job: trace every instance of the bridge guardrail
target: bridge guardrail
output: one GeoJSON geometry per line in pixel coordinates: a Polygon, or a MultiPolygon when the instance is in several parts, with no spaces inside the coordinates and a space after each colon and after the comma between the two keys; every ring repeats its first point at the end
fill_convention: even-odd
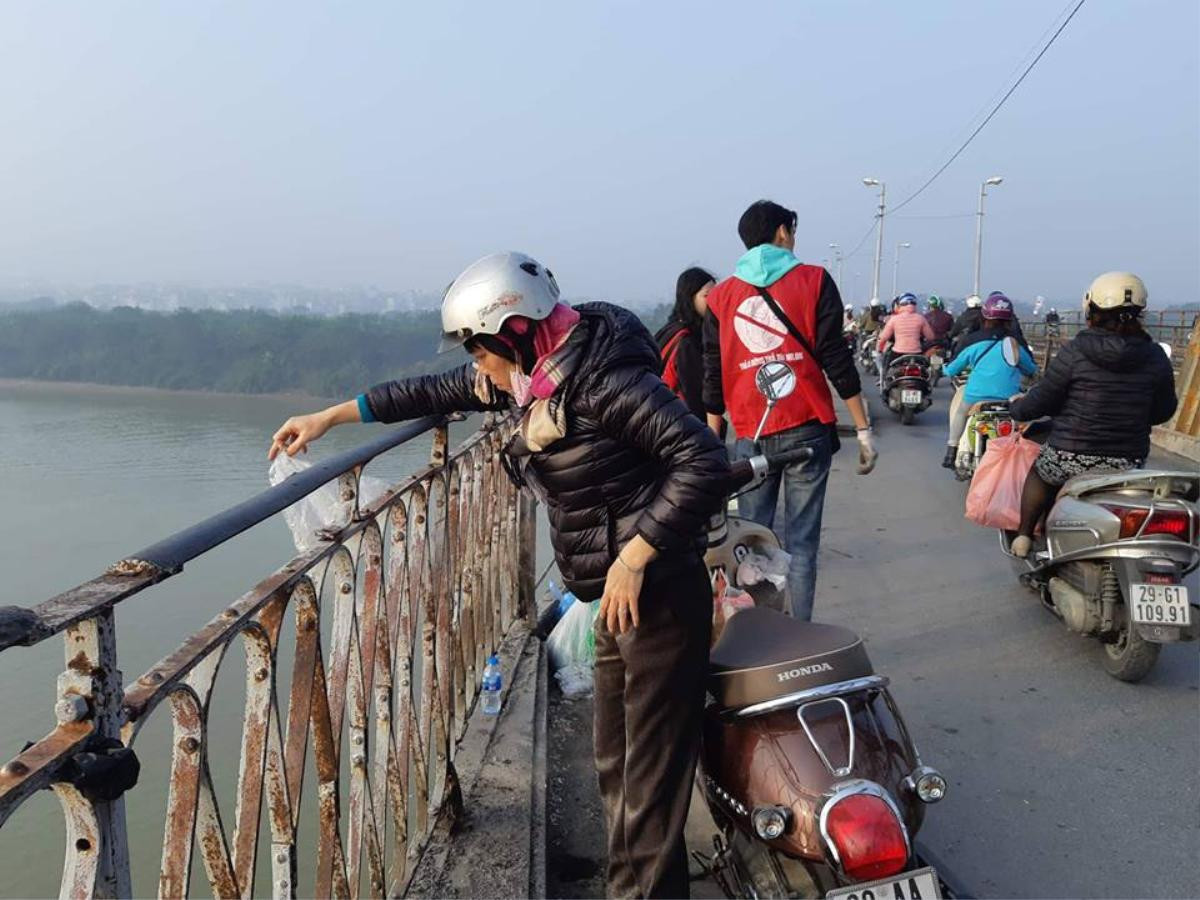
{"type": "Polygon", "coordinates": [[[67,669],[58,678],[55,729],[0,768],[0,827],[35,792],[49,787],[59,799],[67,826],[62,896],[131,896],[132,888],[123,792],[137,777],[136,740],[147,721],[165,701],[172,719],[171,760],[158,887],[159,896],[186,897],[197,850],[214,897],[251,896],[257,867],[269,857],[272,896],[296,896],[302,790],[310,744],[315,765],[317,830],[314,894],[356,896],[363,880],[371,896],[402,894],[438,815],[461,804],[452,757],[478,692],[484,662],[516,619],[533,617],[534,503],[511,484],[499,456],[512,423],[495,417],[451,454],[446,418],[423,418],[317,465],[206,521],[118,562],[100,577],[31,608],[0,608],[0,650],[63,636],[67,669]],[[258,584],[126,687],[119,669],[115,605],[181,571],[184,564],[336,479],[348,522],[258,584]],[[235,810],[221,809],[209,767],[209,725],[218,672],[239,640],[245,649],[245,694],[235,810]],[[358,480],[364,465],[387,450],[432,432],[431,463],[360,510],[358,480]],[[294,611],[294,650],[286,705],[281,704],[279,651],[289,608],[294,611]]]}

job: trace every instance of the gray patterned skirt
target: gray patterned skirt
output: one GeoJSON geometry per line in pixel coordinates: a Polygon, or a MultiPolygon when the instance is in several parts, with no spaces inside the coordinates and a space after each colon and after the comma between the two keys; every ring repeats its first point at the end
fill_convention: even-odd
{"type": "Polygon", "coordinates": [[[1047,445],[1042,448],[1035,460],[1034,467],[1042,481],[1051,486],[1060,486],[1076,475],[1107,471],[1123,471],[1141,467],[1145,460],[1118,456],[1097,455],[1078,453],[1055,448],[1047,445]]]}

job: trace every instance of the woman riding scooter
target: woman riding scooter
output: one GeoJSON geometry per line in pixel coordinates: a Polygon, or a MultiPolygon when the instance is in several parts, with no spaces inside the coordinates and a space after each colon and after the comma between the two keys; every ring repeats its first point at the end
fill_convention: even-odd
{"type": "Polygon", "coordinates": [[[906,293],[895,299],[896,313],[888,318],[879,336],[877,350],[884,354],[880,374],[880,386],[882,390],[886,371],[893,354],[922,354],[924,349],[923,342],[932,341],[935,336],[933,330],[923,316],[917,311],[917,298],[912,293],[906,293]],[[889,341],[893,341],[890,350],[886,350],[889,341]]]}
{"type": "Polygon", "coordinates": [[[945,374],[954,377],[969,368],[970,376],[951,406],[949,421],[948,444],[942,464],[945,468],[954,469],[957,448],[974,404],[990,401],[1004,401],[1020,390],[1021,376],[1036,374],[1036,364],[1028,350],[1014,339],[1011,343],[1019,355],[1015,365],[1006,358],[1002,348],[1004,339],[1008,337],[1007,324],[1012,320],[1012,304],[1004,295],[996,293],[989,296],[982,309],[984,338],[971,344],[954,358],[945,368],[945,374]]]}
{"type": "Polygon", "coordinates": [[[1149,452],[1151,426],[1169,420],[1177,405],[1173,373],[1167,356],[1139,323],[1149,295],[1140,277],[1126,272],[1110,272],[1095,278],[1083,299],[1088,326],[1062,347],[1050,362],[1042,379],[1025,396],[1014,399],[1010,410],[1015,418],[1027,421],[1046,416],[1053,417],[1052,430],[1024,484],[1019,532],[1012,544],[1012,554],[1024,558],[1029,554],[1036,525],[1052,504],[1059,488],[1072,477],[1086,472],[1140,468],[1149,452]]]}
{"type": "Polygon", "coordinates": [[[568,587],[583,601],[601,602],[595,629],[595,758],[608,833],[608,892],[615,897],[687,897],[689,884],[683,833],[699,746],[712,618],[712,592],[703,560],[708,519],[724,504],[730,471],[725,447],[658,378],[660,352],[637,316],[609,303],[589,303],[573,308],[559,302],[559,288],[548,270],[524,254],[504,253],[479,259],[452,283],[442,302],[443,347],[465,347],[475,360],[445,373],[389,382],[321,412],[289,419],[275,434],[270,454],[295,454],[334,425],[355,422],[389,422],[461,411],[514,410],[522,417],[502,456],[515,481],[532,486],[546,503],[557,564],[568,587]]]}

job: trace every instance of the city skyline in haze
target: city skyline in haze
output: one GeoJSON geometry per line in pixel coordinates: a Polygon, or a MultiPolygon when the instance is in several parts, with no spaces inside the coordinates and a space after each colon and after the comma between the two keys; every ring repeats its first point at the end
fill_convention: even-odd
{"type": "MultiPolygon", "coordinates": [[[[856,254],[843,264],[842,294],[858,305],[870,297],[876,193],[862,178],[885,180],[890,206],[912,193],[948,158],[1067,12],[1056,2],[945,2],[902,6],[865,2],[757,5],[741,12],[723,4],[434,6],[297,4],[172,6],[11,3],[0,9],[0,107],[6,139],[0,146],[0,285],[189,284],[380,285],[385,291],[435,294],[475,257],[504,248],[528,251],[554,269],[566,295],[641,304],[669,299],[679,271],[695,263],[728,275],[741,251],[735,223],[748,202],[766,196],[799,211],[797,255],[836,270],[831,241],[856,254]]],[[[982,289],[1064,302],[1079,297],[1093,276],[1109,269],[1130,269],[1146,279],[1153,307],[1200,300],[1200,5],[1188,0],[1088,0],[1026,80],[960,157],[917,199],[885,220],[879,294],[890,296],[897,243],[903,242],[897,290],[962,296],[972,289],[978,187],[986,177],[1004,176],[985,201],[982,289]]]]}

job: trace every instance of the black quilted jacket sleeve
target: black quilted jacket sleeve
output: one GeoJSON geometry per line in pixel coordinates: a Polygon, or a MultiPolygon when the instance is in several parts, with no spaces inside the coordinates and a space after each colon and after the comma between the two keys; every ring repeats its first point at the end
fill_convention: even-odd
{"type": "Polygon", "coordinates": [[[635,368],[607,372],[592,396],[591,406],[602,430],[615,439],[638,448],[642,452],[661,461],[666,473],[657,496],[649,503],[637,524],[637,532],[660,552],[676,551],[693,545],[696,535],[704,531],[709,517],[718,511],[727,494],[730,470],[726,449],[709,428],[688,412],[686,405],[654,374],[635,368]]]}
{"type": "Polygon", "coordinates": [[[366,393],[367,402],[376,420],[383,423],[390,423],[433,415],[441,415],[456,412],[507,410],[509,404],[506,396],[494,390],[490,391],[490,400],[485,402],[475,392],[475,367],[470,363],[442,374],[421,376],[382,383],[371,388],[366,393]]]}

